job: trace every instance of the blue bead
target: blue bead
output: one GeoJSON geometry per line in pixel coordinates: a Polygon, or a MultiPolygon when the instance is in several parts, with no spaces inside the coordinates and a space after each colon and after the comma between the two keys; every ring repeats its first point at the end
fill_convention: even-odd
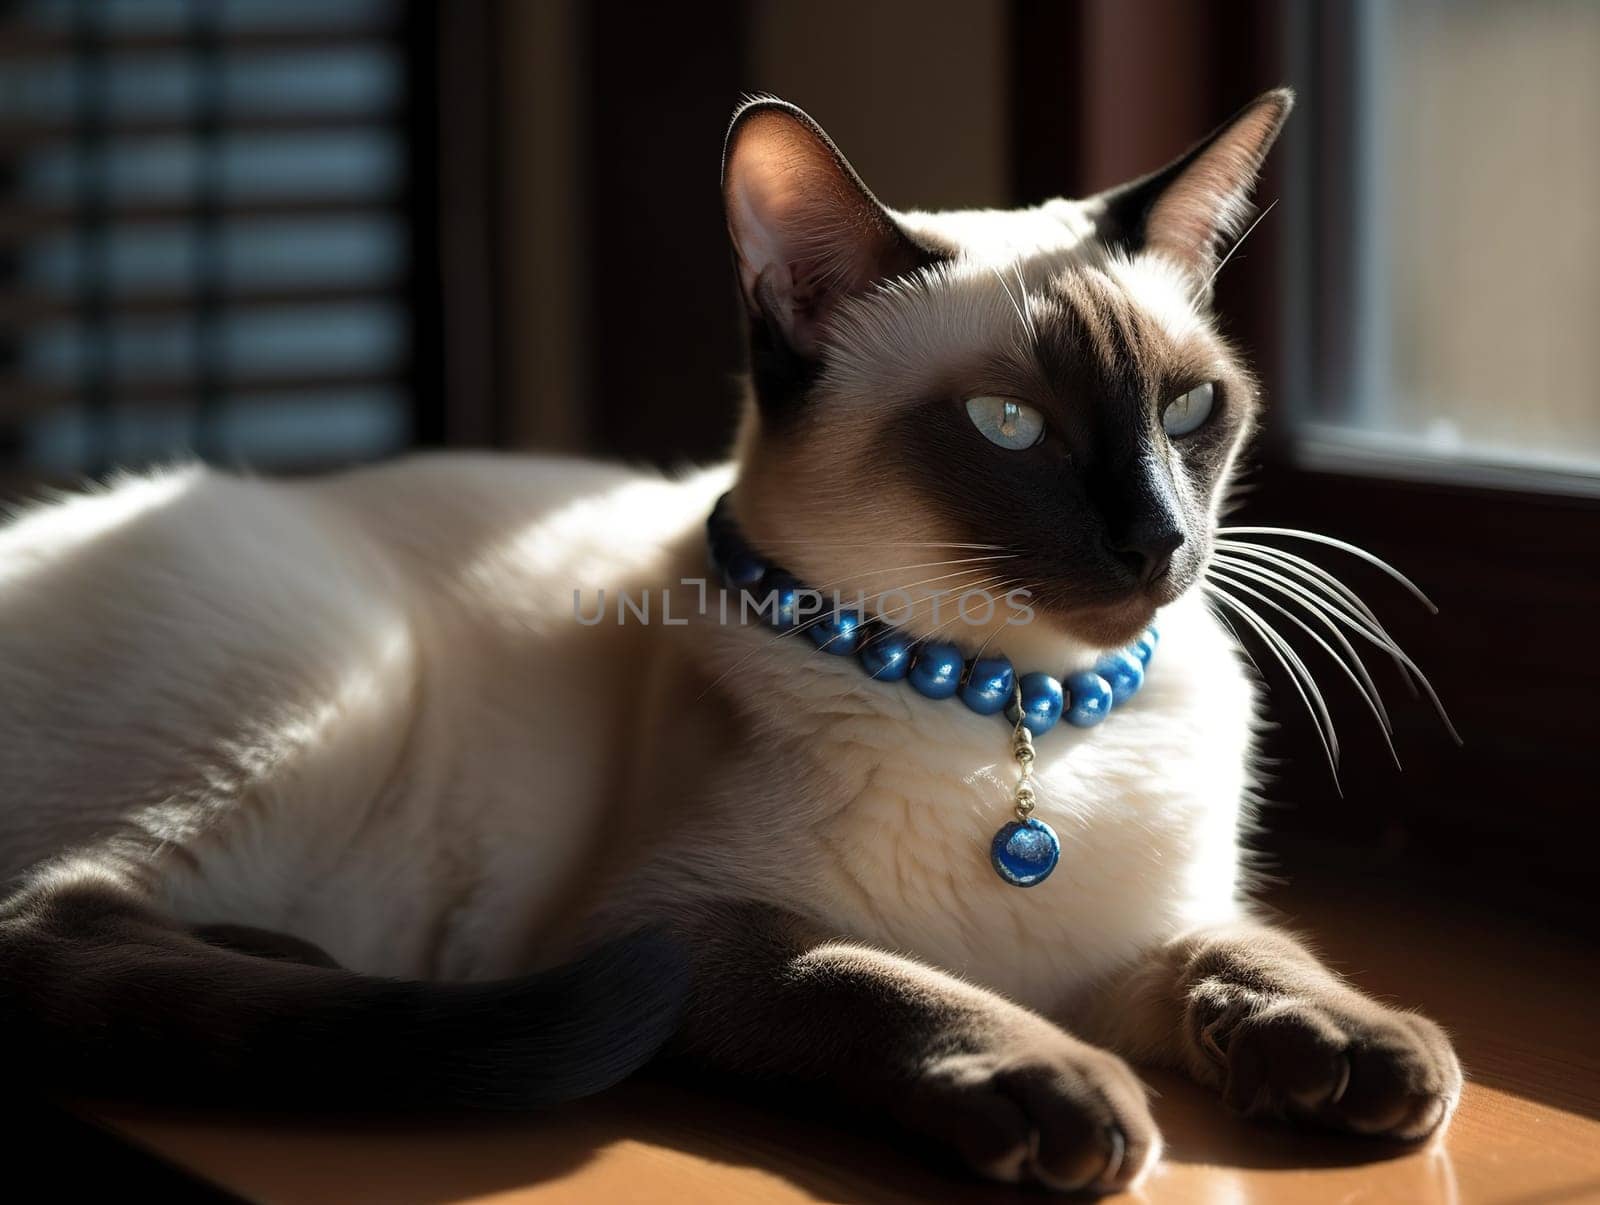
{"type": "Polygon", "coordinates": [[[751,618],[758,618],[779,632],[792,631],[800,620],[797,610],[801,586],[792,578],[781,571],[774,571],[768,575],[764,590],[757,593],[750,603],[751,618]]]}
{"type": "Polygon", "coordinates": [[[945,699],[955,694],[959,687],[963,666],[963,655],[953,644],[934,643],[919,647],[908,677],[913,688],[929,699],[945,699]]]}
{"type": "Polygon", "coordinates": [[[1005,657],[980,659],[973,663],[965,684],[961,689],[961,698],[968,708],[980,715],[992,715],[1004,710],[1013,698],[1015,677],[1012,666],[1005,657]]]}
{"type": "Polygon", "coordinates": [[[912,665],[912,643],[900,632],[890,629],[886,629],[876,633],[863,642],[860,651],[860,657],[864,670],[873,678],[880,681],[897,681],[906,677],[912,665]]]}
{"type": "Polygon", "coordinates": [[[1106,680],[1111,688],[1113,705],[1120,705],[1133,696],[1142,686],[1144,679],[1143,662],[1133,653],[1126,651],[1118,651],[1104,655],[1096,664],[1094,672],[1106,680]]]}
{"type": "Polygon", "coordinates": [[[1146,632],[1128,649],[1143,665],[1148,665],[1153,655],[1157,641],[1153,632],[1146,632]]]}
{"type": "Polygon", "coordinates": [[[845,656],[855,653],[861,634],[861,616],[854,611],[839,610],[818,618],[806,629],[815,644],[821,649],[833,655],[845,656]]]}
{"type": "Polygon", "coordinates": [[[1008,883],[1021,887],[1037,885],[1049,876],[1059,862],[1060,848],[1059,839],[1048,824],[1031,817],[1026,820],[1007,823],[996,832],[991,847],[991,861],[997,873],[1008,883]]]}
{"type": "Polygon", "coordinates": [[[1078,727],[1091,727],[1103,721],[1110,710],[1113,699],[1112,688],[1105,678],[1097,673],[1085,671],[1070,675],[1065,683],[1070,699],[1065,716],[1068,723],[1078,727]]]}
{"type": "Polygon", "coordinates": [[[1019,683],[1021,698],[1021,710],[1020,717],[1013,709],[1007,716],[1014,722],[1019,721],[1036,737],[1052,729],[1061,717],[1064,704],[1062,683],[1050,675],[1040,672],[1032,672],[1022,676],[1019,683]]]}
{"type": "Polygon", "coordinates": [[[758,585],[768,569],[767,564],[746,549],[732,553],[723,563],[723,576],[725,584],[731,589],[736,590],[752,589],[758,585]]]}

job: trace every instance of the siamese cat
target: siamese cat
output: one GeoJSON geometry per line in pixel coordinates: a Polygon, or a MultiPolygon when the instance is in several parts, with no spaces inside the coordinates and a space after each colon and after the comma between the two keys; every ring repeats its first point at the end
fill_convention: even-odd
{"type": "MultiPolygon", "coordinates": [[[[26,508],[0,534],[0,1018],[8,1071],[52,1090],[282,1105],[531,1107],[599,1090],[653,1059],[836,1098],[960,1156],[981,1175],[1069,1191],[1134,1185],[1159,1158],[1160,1138],[1132,1063],[1181,1067],[1239,1112],[1418,1141],[1446,1123],[1463,1082],[1448,1039],[1430,1020],[1372,1001],[1252,913],[1242,840],[1248,835],[1255,686],[1203,592],[1219,553],[1218,513],[1260,404],[1255,382],[1213,319],[1210,286],[1292,96],[1267,92],[1169,166],[1103,195],[1007,212],[896,212],[879,203],[812,119],[771,97],[739,107],[727,136],[722,191],[750,339],[750,385],[732,463],[672,479],[595,462],[492,455],[428,455],[311,481],[275,483],[185,464],[26,508]],[[761,559],[745,584],[782,580],[861,600],[856,617],[952,690],[975,685],[962,657],[1065,680],[1143,635],[1144,686],[1092,727],[1060,722],[1027,741],[1013,679],[1010,719],[863,669],[863,659],[739,605],[706,573],[708,519],[714,537],[761,559]],[[1015,814],[1058,836],[1056,869],[1026,890],[997,873],[992,835],[1015,814]],[[958,648],[955,677],[926,661],[938,640],[958,648]],[[952,607],[975,591],[1003,605],[952,607]]],[[[1255,564],[1289,582],[1318,581],[1285,552],[1255,564]]]]}

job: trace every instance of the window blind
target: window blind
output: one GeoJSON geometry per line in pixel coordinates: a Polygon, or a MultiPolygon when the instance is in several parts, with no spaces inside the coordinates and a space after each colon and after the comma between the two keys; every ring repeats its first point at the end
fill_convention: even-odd
{"type": "Polygon", "coordinates": [[[408,443],[414,416],[408,374],[411,237],[407,173],[408,86],[403,4],[390,0],[28,0],[0,4],[0,458],[43,475],[73,474],[194,454],[229,463],[291,469],[370,458],[408,443]]]}

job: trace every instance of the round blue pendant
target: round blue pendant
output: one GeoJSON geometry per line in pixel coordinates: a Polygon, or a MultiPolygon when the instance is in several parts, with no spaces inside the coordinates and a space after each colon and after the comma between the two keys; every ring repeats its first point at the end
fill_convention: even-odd
{"type": "Polygon", "coordinates": [[[1056,867],[1060,854],[1059,840],[1051,827],[1042,821],[1031,817],[1026,820],[1008,822],[996,832],[991,847],[991,859],[996,872],[1007,882],[1018,887],[1029,887],[1044,881],[1056,867]]]}

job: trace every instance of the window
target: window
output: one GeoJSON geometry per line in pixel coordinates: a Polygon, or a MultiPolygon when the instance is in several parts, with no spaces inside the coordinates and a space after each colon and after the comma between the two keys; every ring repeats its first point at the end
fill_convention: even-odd
{"type": "Polygon", "coordinates": [[[1322,145],[1302,158],[1303,186],[1288,192],[1303,207],[1293,245],[1312,248],[1294,265],[1300,373],[1293,392],[1299,405],[1302,453],[1313,463],[1527,486],[1535,469],[1539,488],[1600,491],[1600,225],[1592,219],[1600,178],[1600,6],[1563,0],[1502,4],[1479,0],[1368,0],[1352,6],[1323,6],[1291,25],[1290,37],[1312,83],[1307,99],[1322,145]],[[1327,26],[1343,21],[1343,37],[1327,26]]]}
{"type": "Polygon", "coordinates": [[[1015,8],[1019,193],[1025,198],[1088,192],[1155,165],[1261,90],[1288,81],[1300,103],[1268,165],[1258,201],[1277,202],[1216,282],[1223,325],[1253,355],[1270,405],[1235,523],[1305,529],[1365,547],[1411,575],[1439,605],[1438,615],[1413,605],[1369,565],[1325,551],[1312,554],[1370,600],[1385,626],[1428,673],[1466,741],[1457,749],[1426,705],[1410,700],[1387,669],[1371,661],[1389,702],[1403,773],[1395,768],[1353,691],[1334,685],[1328,701],[1346,738],[1338,793],[1291,684],[1262,656],[1276,726],[1262,740],[1271,769],[1266,847],[1282,867],[1370,867],[1541,914],[1553,924],[1592,932],[1589,844],[1572,836],[1592,833],[1594,698],[1600,687],[1600,649],[1548,635],[1581,630],[1597,601],[1591,559],[1600,539],[1600,225],[1594,200],[1600,175],[1600,7],[1582,0],[1306,0],[1197,5],[1174,0],[1019,1],[1015,8]]]}

